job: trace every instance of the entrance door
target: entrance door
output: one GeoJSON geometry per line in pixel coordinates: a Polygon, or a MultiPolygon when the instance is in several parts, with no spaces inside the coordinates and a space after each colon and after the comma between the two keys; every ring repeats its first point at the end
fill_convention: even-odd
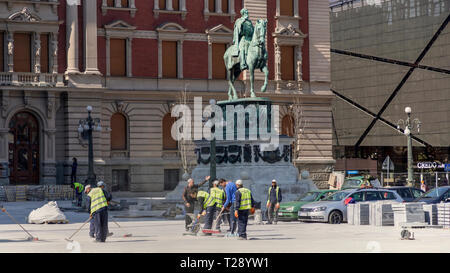
{"type": "Polygon", "coordinates": [[[31,113],[25,112],[19,112],[12,118],[9,124],[9,154],[10,184],[39,184],[39,126],[36,118],[31,113]]]}

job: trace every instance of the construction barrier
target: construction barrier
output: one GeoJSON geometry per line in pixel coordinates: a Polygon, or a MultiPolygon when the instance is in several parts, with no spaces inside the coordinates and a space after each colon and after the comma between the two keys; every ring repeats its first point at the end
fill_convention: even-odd
{"type": "Polygon", "coordinates": [[[73,200],[75,194],[73,190],[70,185],[22,185],[18,186],[0,186],[0,202],[9,202],[32,201],[43,201],[66,200],[73,200]]]}

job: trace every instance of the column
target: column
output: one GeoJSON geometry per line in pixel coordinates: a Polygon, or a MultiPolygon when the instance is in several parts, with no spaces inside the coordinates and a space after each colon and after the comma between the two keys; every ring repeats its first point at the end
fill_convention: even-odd
{"type": "MultiPolygon", "coordinates": [[[[215,0],[216,9],[215,12],[218,13],[222,13],[221,6],[221,0],[215,0]]],[[[223,0],[225,1],[227,0],[223,0]]]]}
{"type": "Polygon", "coordinates": [[[212,37],[208,36],[208,79],[212,80],[212,43],[211,38],[212,37]]]}
{"type": "Polygon", "coordinates": [[[85,37],[84,42],[85,68],[85,74],[92,74],[101,75],[98,69],[97,50],[97,9],[96,5],[97,1],[86,0],[83,2],[84,24],[84,32],[85,37]]]}
{"type": "Polygon", "coordinates": [[[66,39],[67,61],[67,68],[66,73],[79,73],[78,54],[78,5],[66,5],[66,39]]]}
{"type": "Polygon", "coordinates": [[[57,60],[58,54],[58,34],[56,33],[52,33],[51,36],[51,47],[50,54],[51,54],[49,59],[50,63],[50,67],[52,68],[51,72],[55,74],[59,73],[58,72],[58,58],[57,60]]]}
{"type": "Polygon", "coordinates": [[[300,92],[302,89],[302,46],[300,45],[295,47],[296,57],[296,67],[297,75],[296,74],[298,89],[300,92]]]}
{"type": "Polygon", "coordinates": [[[106,66],[106,76],[110,76],[110,36],[108,35],[106,35],[106,66]]]}
{"type": "Polygon", "coordinates": [[[127,77],[132,77],[132,38],[128,37],[126,40],[126,69],[127,77]]]}
{"type": "Polygon", "coordinates": [[[8,157],[9,147],[8,138],[9,128],[0,128],[0,185],[9,185],[9,162],[8,157]]]}
{"type": "MultiPolygon", "coordinates": [[[[158,39],[158,78],[162,78],[162,40],[160,39],[158,39]]],[[[157,2],[156,0],[155,2],[157,2]]]]}
{"type": "Polygon", "coordinates": [[[183,77],[183,40],[179,40],[178,42],[177,40],[177,64],[178,68],[177,75],[178,73],[177,78],[182,79],[183,77]]]}
{"type": "Polygon", "coordinates": [[[186,0],[181,0],[181,11],[187,11],[186,6],[186,0]]]}
{"type": "Polygon", "coordinates": [[[173,9],[173,7],[172,0],[166,0],[166,10],[172,11],[173,9]]]}
{"type": "Polygon", "coordinates": [[[13,55],[14,57],[14,33],[9,31],[7,34],[7,58],[8,68],[8,72],[13,72],[14,70],[14,64],[13,59],[14,61],[13,55]]]}
{"type": "Polygon", "coordinates": [[[293,13],[294,17],[299,17],[299,9],[298,2],[299,2],[298,0],[294,0],[294,5],[293,9],[294,7],[294,11],[293,13]]]}
{"type": "Polygon", "coordinates": [[[40,33],[38,32],[34,32],[33,36],[33,45],[32,49],[34,53],[32,57],[33,65],[34,69],[34,73],[40,73],[41,71],[40,66],[40,62],[41,48],[40,33]]]}

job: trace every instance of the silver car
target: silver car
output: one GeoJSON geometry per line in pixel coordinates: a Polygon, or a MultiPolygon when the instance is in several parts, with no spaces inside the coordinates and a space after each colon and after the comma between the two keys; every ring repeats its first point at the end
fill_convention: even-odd
{"type": "Polygon", "coordinates": [[[350,189],[337,192],[320,201],[307,204],[302,206],[298,213],[298,219],[301,221],[326,222],[333,224],[337,224],[347,221],[347,206],[344,201],[351,196],[353,202],[364,202],[371,201],[388,200],[400,202],[405,201],[394,191],[383,189],[350,189]]]}

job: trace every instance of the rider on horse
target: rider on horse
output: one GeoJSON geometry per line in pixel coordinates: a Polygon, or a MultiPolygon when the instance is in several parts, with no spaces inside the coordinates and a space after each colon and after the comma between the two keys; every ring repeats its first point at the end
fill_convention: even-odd
{"type": "Polygon", "coordinates": [[[243,70],[248,69],[248,64],[247,66],[246,58],[249,46],[252,39],[254,29],[252,23],[249,19],[248,10],[243,8],[240,13],[241,13],[242,17],[238,18],[235,23],[233,36],[232,55],[234,57],[239,57],[240,65],[240,69],[243,70]]]}

